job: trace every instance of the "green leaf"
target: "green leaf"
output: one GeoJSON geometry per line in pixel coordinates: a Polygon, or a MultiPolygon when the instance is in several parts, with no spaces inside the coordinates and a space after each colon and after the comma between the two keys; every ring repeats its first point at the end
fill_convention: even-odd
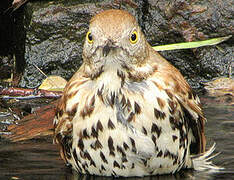
{"type": "Polygon", "coordinates": [[[172,44],[156,46],[153,46],[153,49],[157,51],[175,50],[178,49],[185,49],[196,48],[204,46],[209,46],[218,44],[224,41],[225,41],[231,37],[233,36],[231,35],[223,37],[209,39],[209,40],[198,41],[192,42],[188,42],[172,44]]]}

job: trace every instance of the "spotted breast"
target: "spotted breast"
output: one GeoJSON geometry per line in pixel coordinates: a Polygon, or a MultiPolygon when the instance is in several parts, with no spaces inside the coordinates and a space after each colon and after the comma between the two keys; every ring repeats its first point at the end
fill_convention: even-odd
{"type": "Polygon", "coordinates": [[[54,122],[55,130],[54,141],[60,145],[60,153],[65,162],[81,173],[108,176],[141,176],[174,173],[185,168],[191,168],[198,169],[206,163],[206,157],[212,153],[213,149],[201,157],[200,153],[205,151],[204,118],[199,99],[193,92],[178,70],[152,49],[145,39],[134,17],[124,10],[108,10],[98,14],[92,18],[84,46],[83,55],[83,64],[67,84],[59,104],[54,122]],[[198,155],[194,159],[192,155],[198,155]]]}

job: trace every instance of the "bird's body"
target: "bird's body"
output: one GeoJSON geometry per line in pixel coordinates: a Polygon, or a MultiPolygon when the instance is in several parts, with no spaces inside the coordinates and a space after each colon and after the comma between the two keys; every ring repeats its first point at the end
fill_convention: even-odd
{"type": "Polygon", "coordinates": [[[125,11],[117,10],[109,10],[96,15],[91,21],[90,27],[84,47],[83,55],[84,63],[68,83],[59,104],[54,122],[55,126],[55,141],[61,145],[61,157],[75,169],[79,172],[83,173],[110,176],[139,176],[174,173],[183,168],[194,168],[192,154],[196,155],[205,151],[204,119],[199,99],[193,92],[178,70],[169,63],[156,52],[151,47],[146,41],[137,24],[135,18],[125,11]]]}

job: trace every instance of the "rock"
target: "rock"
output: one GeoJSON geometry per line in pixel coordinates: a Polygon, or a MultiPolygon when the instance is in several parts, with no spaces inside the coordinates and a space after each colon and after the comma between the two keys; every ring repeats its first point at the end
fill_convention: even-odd
{"type": "MultiPolygon", "coordinates": [[[[132,13],[138,20],[147,39],[151,45],[159,45],[180,42],[201,40],[233,34],[234,31],[233,26],[234,23],[233,18],[232,1],[228,0],[224,1],[218,0],[211,1],[207,0],[198,1],[174,0],[167,1],[161,0],[156,1],[152,0],[139,1],[129,0],[120,1],[116,0],[110,1],[76,1],[69,0],[65,1],[33,1],[27,4],[27,13],[31,15],[31,22],[27,29],[25,57],[27,64],[23,78],[20,85],[27,88],[38,87],[45,78],[35,67],[36,66],[40,69],[47,75],[58,75],[63,77],[68,80],[80,66],[82,62],[81,56],[84,38],[87,31],[90,18],[96,13],[104,9],[115,8],[119,8],[121,3],[121,9],[125,9],[132,13]]],[[[220,75],[227,76],[229,68],[231,64],[233,53],[233,38],[218,46],[222,48],[212,47],[206,47],[190,50],[182,50],[159,52],[180,70],[194,88],[202,88],[201,81],[209,80],[220,75]]]]}
{"type": "Polygon", "coordinates": [[[0,67],[0,80],[7,79],[11,78],[12,74],[13,76],[11,84],[15,86],[18,85],[19,82],[23,73],[26,63],[24,58],[25,48],[25,40],[26,32],[24,27],[27,26],[27,15],[24,11],[24,7],[13,13],[12,14],[9,8],[11,5],[11,0],[7,1],[0,1],[0,67]]]}
{"type": "MultiPolygon", "coordinates": [[[[148,0],[148,4],[144,5],[145,9],[142,20],[144,31],[152,45],[158,45],[178,42],[193,41],[201,40],[229,35],[234,33],[233,6],[233,1],[229,0],[224,1],[220,0],[214,0],[210,1],[208,0],[196,1],[176,0],[172,1],[156,0],[158,1],[148,0]]],[[[228,76],[230,66],[234,70],[234,65],[230,63],[233,62],[233,50],[234,52],[233,43],[233,36],[232,38],[218,46],[208,47],[203,47],[195,49],[187,50],[165,51],[160,53],[180,70],[194,88],[200,88],[203,86],[200,82],[212,79],[219,76],[228,76]]]]}
{"type": "Polygon", "coordinates": [[[221,77],[222,78],[218,78],[212,81],[211,81],[204,83],[205,87],[205,90],[208,91],[209,95],[214,96],[221,96],[230,95],[234,97],[234,79],[229,78],[225,78],[221,77]]]}

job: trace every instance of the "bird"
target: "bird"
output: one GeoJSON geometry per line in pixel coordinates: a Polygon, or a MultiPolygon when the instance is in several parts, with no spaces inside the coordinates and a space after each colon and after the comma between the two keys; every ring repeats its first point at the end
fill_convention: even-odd
{"type": "Polygon", "coordinates": [[[83,63],[67,84],[57,107],[54,123],[54,141],[60,148],[60,154],[65,163],[80,173],[94,175],[119,177],[148,176],[152,175],[173,174],[183,169],[191,169],[200,170],[216,168],[209,159],[215,148],[214,145],[206,152],[206,140],[204,130],[205,119],[199,98],[186,81],[179,71],[149,45],[135,17],[125,10],[110,9],[100,12],[91,18],[88,32],[87,32],[83,48],[83,63]]]}

